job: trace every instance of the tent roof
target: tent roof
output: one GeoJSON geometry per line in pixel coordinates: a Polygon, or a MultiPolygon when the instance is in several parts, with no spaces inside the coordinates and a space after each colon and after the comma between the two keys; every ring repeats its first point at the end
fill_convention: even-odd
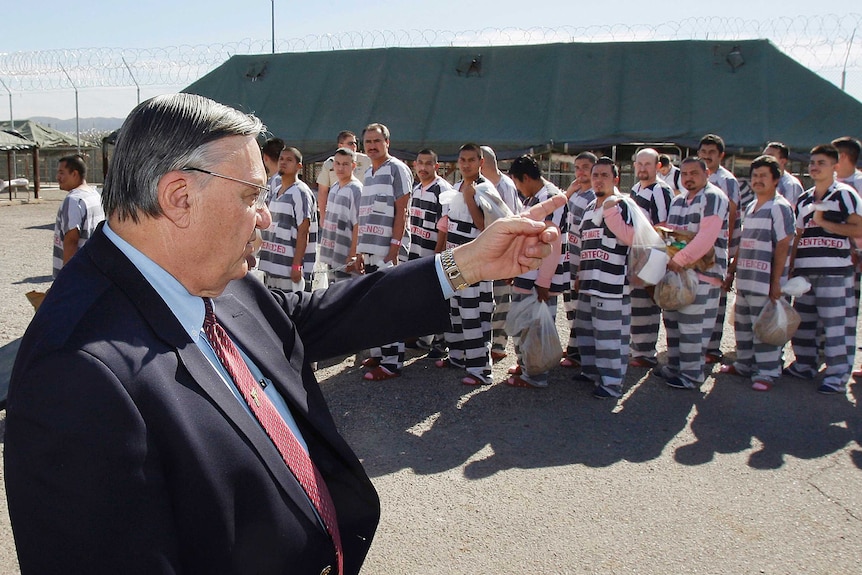
{"type": "MultiPolygon", "coordinates": [[[[75,137],[38,123],[32,120],[16,120],[14,123],[15,131],[19,133],[26,138],[38,144],[40,148],[60,148],[77,147],[77,142],[75,137]]],[[[8,121],[0,121],[0,130],[11,130],[11,123],[8,121]]],[[[81,147],[97,147],[94,144],[81,140],[81,147]]]]}
{"type": "Polygon", "coordinates": [[[39,147],[36,143],[11,132],[0,130],[0,151],[15,150],[28,150],[39,147]]]}
{"type": "Polygon", "coordinates": [[[693,148],[704,133],[719,133],[730,148],[760,148],[769,140],[781,140],[797,152],[842,135],[862,135],[862,104],[787,56],[766,40],[742,41],[684,41],[612,43],[580,43],[487,47],[395,48],[237,56],[184,89],[258,115],[272,132],[309,155],[333,150],[338,131],[349,128],[358,134],[369,122],[382,122],[392,130],[392,149],[413,152],[428,146],[441,153],[451,153],[468,140],[490,145],[499,152],[534,147],[572,150],[633,142],[671,142],[693,148]],[[727,57],[736,48],[745,64],[733,70],[727,57]]]}

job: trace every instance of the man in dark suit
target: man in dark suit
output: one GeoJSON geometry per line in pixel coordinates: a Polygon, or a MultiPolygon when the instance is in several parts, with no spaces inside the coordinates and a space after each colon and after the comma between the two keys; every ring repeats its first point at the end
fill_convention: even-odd
{"type": "MultiPolygon", "coordinates": [[[[138,106],[122,126],[102,198],[108,220],[62,271],[24,337],[13,372],[8,400],[5,457],[7,499],[22,573],[257,573],[358,573],[380,519],[378,496],[355,455],[338,433],[310,367],[311,362],[377,344],[444,330],[447,319],[446,297],[467,283],[519,275],[548,256],[555,232],[528,218],[502,219],[471,244],[312,294],[271,292],[246,274],[256,231],[271,225],[264,201],[266,177],[256,138],[263,128],[258,119],[198,96],[182,94],[157,97],[138,106]],[[363,321],[367,309],[387,309],[377,322],[363,321]],[[228,342],[212,334],[212,308],[228,342]],[[260,416],[261,403],[275,417],[260,416]]],[[[531,216],[541,221],[550,205],[536,207],[531,216]]]]}

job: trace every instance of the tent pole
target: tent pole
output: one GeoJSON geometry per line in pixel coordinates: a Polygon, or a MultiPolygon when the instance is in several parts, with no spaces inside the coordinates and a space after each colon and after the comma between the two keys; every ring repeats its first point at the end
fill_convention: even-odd
{"type": "Polygon", "coordinates": [[[272,32],[271,36],[272,40],[272,54],[275,54],[275,0],[271,0],[271,22],[272,32]]]}
{"type": "Polygon", "coordinates": [[[76,142],[77,152],[80,156],[81,151],[80,148],[80,139],[79,116],[79,106],[78,89],[65,69],[61,63],[60,67],[63,72],[72,86],[75,92],[76,125],[76,142]]]}
{"type": "Polygon", "coordinates": [[[40,183],[38,166],[39,162],[39,152],[38,147],[33,147],[33,156],[34,160],[33,164],[34,176],[34,195],[35,199],[39,199],[40,183]]]}

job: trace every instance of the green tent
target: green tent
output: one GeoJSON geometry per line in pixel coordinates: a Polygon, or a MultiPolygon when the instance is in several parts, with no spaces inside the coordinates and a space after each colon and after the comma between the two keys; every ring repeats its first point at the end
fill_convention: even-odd
{"type": "MultiPolygon", "coordinates": [[[[58,148],[65,148],[76,147],[77,142],[75,136],[64,133],[31,120],[16,120],[14,123],[14,131],[27,139],[37,143],[41,149],[58,148]]],[[[11,130],[11,123],[8,121],[0,121],[0,130],[11,130]]],[[[80,144],[82,148],[90,148],[97,147],[94,143],[88,142],[82,140],[80,144]]]]}
{"type": "Polygon", "coordinates": [[[8,151],[31,150],[39,146],[35,143],[17,134],[0,129],[0,151],[8,151]]]}
{"type": "Polygon", "coordinates": [[[761,149],[768,140],[781,140],[797,152],[842,135],[862,136],[862,104],[787,56],[766,40],[742,41],[695,41],[588,43],[480,47],[391,48],[245,56],[235,56],[185,89],[260,116],[273,134],[283,138],[309,156],[331,152],[338,132],[348,128],[359,133],[368,122],[382,122],[391,129],[392,148],[407,156],[426,146],[448,155],[468,140],[490,145],[507,157],[525,149],[571,151],[586,148],[638,142],[670,142],[693,148],[704,133],[718,133],[725,139],[731,153],[761,149]]]}

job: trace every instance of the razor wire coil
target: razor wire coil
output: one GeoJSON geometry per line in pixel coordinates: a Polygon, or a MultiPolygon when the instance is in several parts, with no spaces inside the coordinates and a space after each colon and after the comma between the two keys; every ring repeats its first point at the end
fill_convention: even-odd
{"type": "MultiPolygon", "coordinates": [[[[815,16],[780,17],[766,21],[751,20],[735,17],[696,17],[666,22],[656,26],[615,24],[609,25],[514,28],[488,28],[460,31],[425,29],[362,31],[351,31],[276,40],[276,52],[302,52],[400,47],[435,47],[448,46],[471,47],[538,44],[561,42],[603,42],[693,40],[738,40],[766,38],[792,58],[831,80],[844,69],[854,72],[862,71],[862,33],[855,34],[862,23],[862,13],[840,16],[832,14],[815,16]]],[[[0,77],[10,92],[34,92],[78,88],[99,88],[140,86],[184,86],[206,74],[234,55],[270,53],[272,39],[244,39],[236,42],[151,48],[90,48],[0,53],[0,77]]]]}

